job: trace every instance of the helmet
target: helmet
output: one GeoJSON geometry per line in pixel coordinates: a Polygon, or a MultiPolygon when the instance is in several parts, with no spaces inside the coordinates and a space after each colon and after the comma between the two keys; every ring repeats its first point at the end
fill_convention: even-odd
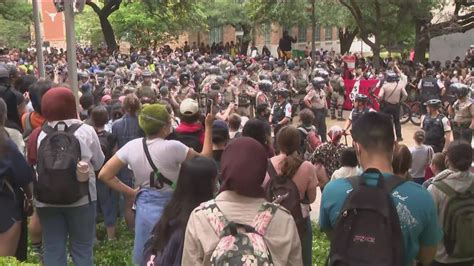
{"type": "Polygon", "coordinates": [[[238,62],[234,65],[238,68],[242,68],[243,67],[243,63],[239,61],[240,62],[238,62]]]}
{"type": "Polygon", "coordinates": [[[286,98],[289,96],[289,91],[286,89],[283,88],[281,89],[276,90],[276,94],[278,97],[278,95],[283,97],[286,98]]]}
{"type": "Polygon", "coordinates": [[[176,86],[178,84],[178,80],[174,77],[172,76],[167,79],[167,83],[173,86],[176,86]]]}
{"type": "Polygon", "coordinates": [[[271,79],[271,77],[270,76],[265,74],[261,74],[260,76],[259,74],[259,80],[266,80],[270,81],[271,79]]]}
{"type": "Polygon", "coordinates": [[[424,103],[424,105],[432,107],[436,107],[436,108],[440,107],[442,102],[440,101],[442,100],[436,99],[431,99],[424,103]]]}
{"type": "Polygon", "coordinates": [[[115,72],[117,68],[115,64],[112,64],[108,66],[107,69],[111,71],[115,72]]]}
{"type": "Polygon", "coordinates": [[[140,59],[139,61],[138,59],[138,63],[140,66],[144,66],[148,65],[148,61],[145,59],[140,59]]]}
{"type": "Polygon", "coordinates": [[[160,94],[165,95],[167,95],[169,92],[169,88],[167,86],[163,86],[159,89],[160,93],[160,94]]]}
{"type": "Polygon", "coordinates": [[[121,67],[126,65],[125,61],[123,60],[118,60],[118,65],[121,66],[121,67]]]}
{"type": "Polygon", "coordinates": [[[217,57],[216,57],[212,59],[211,64],[217,66],[220,61],[221,60],[217,57]]]}
{"type": "Polygon", "coordinates": [[[279,74],[275,72],[273,73],[272,74],[272,80],[275,81],[280,81],[280,74],[279,74]]]}
{"type": "Polygon", "coordinates": [[[281,81],[285,81],[288,82],[289,80],[289,74],[286,72],[282,72],[280,75],[280,79],[281,81]]]}
{"type": "Polygon", "coordinates": [[[179,81],[182,82],[186,80],[189,81],[190,79],[190,75],[187,73],[182,73],[181,75],[180,73],[179,81]]]}
{"type": "Polygon", "coordinates": [[[285,65],[283,64],[285,64],[283,59],[279,59],[277,62],[277,65],[281,67],[285,65]]]}
{"type": "Polygon", "coordinates": [[[386,81],[390,83],[394,82],[398,82],[399,80],[399,75],[392,71],[390,71],[386,73],[386,81]]]}
{"type": "Polygon", "coordinates": [[[272,82],[269,80],[264,79],[264,80],[259,81],[258,84],[258,88],[262,91],[267,92],[271,91],[272,87],[272,82]]]}
{"type": "Polygon", "coordinates": [[[145,71],[142,73],[142,77],[147,78],[151,77],[152,75],[150,71],[145,71]]]}
{"type": "Polygon", "coordinates": [[[216,81],[219,85],[223,85],[225,82],[225,78],[224,80],[223,76],[217,76],[215,80],[215,83],[216,81]]]}
{"type": "Polygon", "coordinates": [[[457,98],[462,98],[468,95],[470,91],[470,89],[467,85],[460,83],[454,83],[450,85],[450,90],[451,90],[456,94],[457,98]]]}
{"type": "Polygon", "coordinates": [[[427,69],[426,71],[426,75],[429,76],[434,76],[434,70],[432,69],[427,69]]]}
{"type": "Polygon", "coordinates": [[[290,70],[294,69],[296,65],[295,64],[294,60],[291,59],[287,61],[287,68],[290,70]]]}
{"type": "Polygon", "coordinates": [[[216,66],[211,66],[209,69],[209,73],[211,74],[218,75],[220,74],[220,69],[216,66]]]}
{"type": "Polygon", "coordinates": [[[325,84],[325,80],[321,77],[317,77],[313,78],[311,82],[314,88],[320,90],[318,89],[323,89],[325,84]]]}
{"type": "Polygon", "coordinates": [[[88,72],[79,71],[81,72],[78,72],[78,78],[87,78],[90,76],[86,73],[88,72]]]}
{"type": "Polygon", "coordinates": [[[355,100],[355,101],[360,102],[367,102],[368,100],[368,96],[364,94],[358,93],[357,95],[356,93],[355,100]]]}
{"type": "Polygon", "coordinates": [[[337,68],[334,70],[335,74],[339,74],[338,75],[342,74],[342,72],[343,72],[341,68],[337,68]]]}
{"type": "Polygon", "coordinates": [[[114,72],[109,70],[110,71],[106,71],[105,74],[107,76],[112,77],[116,74],[114,72]]]}
{"type": "Polygon", "coordinates": [[[221,87],[219,83],[215,82],[213,83],[212,83],[210,87],[211,89],[212,90],[219,91],[221,87]]]}

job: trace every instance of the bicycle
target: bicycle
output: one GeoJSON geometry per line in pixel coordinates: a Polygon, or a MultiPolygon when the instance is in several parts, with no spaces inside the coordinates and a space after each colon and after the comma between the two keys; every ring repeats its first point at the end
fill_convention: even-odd
{"type": "MultiPolygon", "coordinates": [[[[421,125],[421,118],[426,112],[425,106],[422,105],[421,101],[417,100],[409,104],[411,112],[411,121],[414,125],[419,126],[421,125]]],[[[450,118],[449,109],[449,107],[453,104],[456,99],[456,96],[452,95],[446,95],[442,105],[440,108],[440,113],[444,114],[446,117],[450,118]]]]}
{"type": "MultiPolygon", "coordinates": [[[[410,107],[405,103],[400,103],[400,124],[404,124],[411,120],[412,113],[410,107]]],[[[380,104],[378,96],[375,95],[375,90],[376,89],[373,88],[369,89],[369,94],[368,105],[369,107],[374,109],[375,110],[380,111],[380,104]]]]}

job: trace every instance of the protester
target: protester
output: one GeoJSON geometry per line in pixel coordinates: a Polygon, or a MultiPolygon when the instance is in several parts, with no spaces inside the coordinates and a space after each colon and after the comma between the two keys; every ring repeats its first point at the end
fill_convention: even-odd
{"type": "Polygon", "coordinates": [[[22,261],[26,260],[27,250],[27,213],[32,211],[32,193],[29,186],[33,180],[33,174],[24,157],[14,142],[9,138],[9,134],[5,131],[4,126],[7,119],[7,104],[0,98],[0,195],[0,226],[0,257],[5,256],[13,256],[22,261]]]}
{"type": "MultiPolygon", "coordinates": [[[[290,179],[295,183],[299,193],[299,201],[302,201],[301,206],[303,218],[306,220],[306,230],[302,239],[301,238],[303,253],[303,261],[304,265],[312,265],[312,231],[310,215],[310,204],[313,203],[316,198],[316,194],[318,182],[315,168],[310,162],[301,160],[298,156],[298,151],[300,143],[300,134],[299,130],[292,126],[288,126],[281,129],[278,134],[277,139],[278,145],[281,151],[279,155],[272,157],[269,161],[273,166],[277,175],[290,179]]],[[[272,179],[279,178],[276,176],[271,176],[271,172],[269,171],[269,178],[272,179]]]]}
{"type": "Polygon", "coordinates": [[[229,132],[230,139],[234,139],[235,137],[239,137],[241,134],[240,127],[241,129],[241,118],[237,113],[236,115],[235,113],[230,115],[228,120],[229,132]]]}
{"type": "Polygon", "coordinates": [[[358,162],[356,154],[355,149],[351,147],[352,148],[345,148],[342,152],[340,157],[340,161],[341,167],[333,172],[332,176],[331,177],[331,181],[336,179],[345,178],[353,176],[355,176],[362,173],[358,167],[358,162]]]}
{"type": "MultiPolygon", "coordinates": [[[[429,265],[433,259],[436,247],[442,237],[442,232],[436,219],[437,215],[434,203],[428,192],[411,182],[404,182],[394,189],[394,193],[391,194],[392,201],[397,210],[403,237],[402,243],[390,242],[393,248],[403,249],[404,258],[400,261],[401,265],[413,265],[415,258],[425,265],[429,265]]],[[[352,131],[355,149],[361,166],[364,171],[368,169],[375,169],[385,174],[383,178],[389,180],[392,172],[392,161],[395,139],[391,119],[385,115],[372,112],[361,116],[358,122],[354,124],[352,131]]],[[[321,230],[327,232],[330,242],[336,241],[332,236],[337,233],[332,230],[336,227],[341,209],[352,187],[348,179],[337,179],[327,184],[322,196],[319,222],[321,230]]],[[[369,171],[361,176],[369,186],[374,186],[380,177],[369,171]]],[[[367,263],[371,258],[364,257],[367,263]]],[[[373,254],[369,249],[366,254],[373,254]]],[[[382,245],[382,243],[375,244],[382,245]]]]}
{"type": "Polygon", "coordinates": [[[39,152],[43,150],[42,141],[48,140],[48,136],[61,127],[73,128],[77,125],[73,134],[80,144],[80,162],[85,164],[80,168],[86,168],[84,172],[88,180],[87,192],[76,201],[71,203],[69,197],[74,188],[70,187],[65,190],[59,186],[62,182],[53,185],[54,180],[48,181],[48,178],[61,179],[66,177],[53,175],[43,177],[41,170],[45,154],[39,155],[36,165],[39,173],[34,185],[35,189],[35,205],[42,229],[44,253],[44,265],[67,265],[66,239],[69,239],[70,252],[75,265],[93,265],[93,244],[95,237],[96,197],[96,179],[94,171],[99,170],[103,163],[104,158],[97,135],[92,127],[82,123],[78,119],[76,101],[70,89],[62,87],[57,87],[49,90],[43,95],[41,102],[42,114],[46,120],[46,125],[51,127],[46,134],[44,127],[39,134],[36,142],[28,142],[28,145],[36,146],[39,152]]]}
{"type": "Polygon", "coordinates": [[[450,144],[447,151],[447,160],[448,168],[434,177],[432,183],[428,188],[434,200],[438,213],[438,222],[443,225],[444,236],[442,241],[437,250],[434,265],[456,265],[461,266],[474,265],[474,249],[472,245],[472,239],[468,232],[472,232],[474,225],[470,217],[469,211],[472,205],[468,205],[472,200],[472,195],[474,192],[474,174],[469,171],[473,158],[473,150],[470,143],[457,140],[450,144]]]}
{"type": "Polygon", "coordinates": [[[410,151],[406,145],[401,144],[397,144],[394,150],[393,155],[392,163],[393,173],[398,176],[406,180],[407,180],[411,181],[412,179],[411,175],[409,173],[409,169],[411,169],[412,165],[412,156],[410,151]]]}
{"type": "Polygon", "coordinates": [[[256,140],[263,145],[267,152],[269,158],[273,157],[275,155],[275,151],[271,145],[271,135],[269,135],[267,130],[265,130],[265,122],[262,121],[257,119],[250,119],[245,125],[242,130],[242,136],[244,137],[248,137],[252,138],[256,140]]]}
{"type": "Polygon", "coordinates": [[[191,213],[186,229],[182,261],[182,265],[211,265],[211,258],[220,238],[220,230],[214,226],[219,219],[208,213],[222,213],[226,220],[242,224],[255,225],[254,219],[262,206],[267,206],[269,212],[266,216],[265,223],[256,220],[262,227],[257,228],[264,238],[264,242],[260,242],[260,249],[267,247],[274,265],[302,265],[301,246],[296,226],[291,215],[286,210],[271,204],[266,203],[264,190],[262,186],[267,168],[267,153],[260,143],[250,138],[243,137],[230,142],[225,149],[221,160],[222,182],[221,191],[214,201],[208,202],[203,204],[191,213]],[[252,150],[253,156],[248,156],[248,150],[252,150]]]}
{"type": "Polygon", "coordinates": [[[145,251],[143,265],[182,265],[181,261],[184,243],[184,235],[189,218],[194,208],[198,207],[198,205],[211,199],[216,191],[215,183],[216,185],[217,168],[215,163],[210,159],[201,156],[197,156],[190,160],[184,162],[181,167],[177,184],[172,197],[164,210],[160,220],[156,224],[152,232],[152,236],[145,246],[145,251]]]}
{"type": "MultiPolygon", "coordinates": [[[[165,140],[170,133],[170,117],[164,105],[154,104],[145,106],[140,112],[138,118],[140,127],[144,132],[146,137],[132,140],[123,146],[104,166],[99,175],[100,179],[113,189],[135,200],[135,235],[133,257],[134,263],[141,264],[143,257],[143,247],[151,232],[153,224],[160,218],[166,205],[171,198],[174,185],[178,179],[180,164],[199,155],[196,151],[175,140],[165,140]],[[127,165],[131,168],[134,178],[134,188],[128,186],[117,178],[116,174],[127,165]]],[[[208,157],[212,157],[212,115],[207,115],[206,120],[206,126],[203,150],[201,154],[208,157]]]]}
{"type": "Polygon", "coordinates": [[[425,181],[425,171],[430,164],[434,154],[433,147],[423,144],[425,140],[425,131],[419,130],[414,133],[415,146],[410,149],[411,154],[412,158],[412,164],[409,173],[410,175],[416,183],[421,184],[425,181]]]}

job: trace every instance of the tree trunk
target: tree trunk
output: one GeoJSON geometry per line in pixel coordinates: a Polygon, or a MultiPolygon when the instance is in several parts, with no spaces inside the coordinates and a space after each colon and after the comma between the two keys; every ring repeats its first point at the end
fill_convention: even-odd
{"type": "Polygon", "coordinates": [[[117,43],[115,37],[114,31],[111,24],[108,20],[108,17],[101,15],[99,18],[103,35],[104,35],[104,39],[109,51],[112,52],[116,50],[117,48],[117,43]]]}
{"type": "Polygon", "coordinates": [[[251,41],[251,27],[249,26],[242,26],[243,33],[241,46],[240,49],[241,50],[240,53],[244,55],[247,55],[249,45],[251,41]]]}
{"type": "Polygon", "coordinates": [[[381,66],[380,61],[380,43],[379,45],[377,41],[375,43],[376,45],[372,47],[373,57],[372,61],[374,69],[380,69],[381,66]]]}
{"type": "Polygon", "coordinates": [[[358,29],[356,29],[352,31],[348,29],[339,28],[338,31],[339,38],[340,42],[340,54],[344,55],[345,53],[349,52],[354,39],[356,36],[358,32],[358,29]]]}
{"type": "Polygon", "coordinates": [[[422,29],[424,21],[419,20],[415,20],[415,30],[416,28],[415,37],[415,54],[414,61],[417,63],[426,61],[425,60],[425,55],[428,49],[429,43],[429,39],[423,34],[422,29]]]}

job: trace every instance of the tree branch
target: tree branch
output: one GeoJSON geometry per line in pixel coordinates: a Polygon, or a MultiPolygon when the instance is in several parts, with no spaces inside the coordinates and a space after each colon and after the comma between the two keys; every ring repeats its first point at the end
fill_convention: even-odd
{"type": "Polygon", "coordinates": [[[114,12],[119,9],[121,4],[122,0],[108,0],[106,7],[105,5],[103,9],[104,11],[104,15],[107,17],[111,15],[114,12]]]}
{"type": "Polygon", "coordinates": [[[360,31],[360,37],[365,43],[371,47],[375,47],[375,43],[373,42],[369,39],[369,33],[365,27],[361,10],[357,4],[354,0],[350,0],[350,4],[344,0],[339,0],[340,3],[347,8],[348,8],[355,20],[360,31]]]}
{"type": "Polygon", "coordinates": [[[94,11],[97,15],[101,16],[102,12],[102,11],[99,7],[98,5],[93,2],[89,0],[89,1],[86,2],[86,4],[90,6],[94,11]]]}

